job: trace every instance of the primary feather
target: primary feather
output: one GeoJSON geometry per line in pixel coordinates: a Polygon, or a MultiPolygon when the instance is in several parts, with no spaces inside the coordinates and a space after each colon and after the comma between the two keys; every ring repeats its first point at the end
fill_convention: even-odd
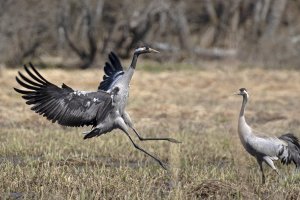
{"type": "Polygon", "coordinates": [[[123,76],[124,72],[123,68],[119,59],[114,52],[111,52],[109,55],[109,62],[106,62],[104,68],[105,75],[103,76],[103,80],[100,84],[98,88],[98,90],[109,91],[107,90],[111,89],[115,82],[116,84],[117,80],[122,76],[123,76]]]}
{"type": "Polygon", "coordinates": [[[292,133],[288,133],[279,137],[279,138],[287,143],[287,145],[286,149],[283,149],[287,152],[285,156],[282,156],[281,161],[284,164],[289,164],[292,162],[297,166],[295,167],[300,168],[300,145],[297,137],[295,137],[292,133]]]}
{"type": "Polygon", "coordinates": [[[91,125],[95,126],[99,121],[103,120],[112,106],[112,100],[110,94],[103,91],[92,92],[76,91],[63,83],[61,88],[48,81],[36,70],[31,63],[30,67],[24,66],[24,68],[31,80],[20,72],[19,73],[19,77],[16,77],[17,82],[28,90],[13,88],[19,93],[23,94],[23,97],[28,105],[32,105],[31,109],[50,120],[54,123],[57,122],[62,125],[69,126],[78,126],[91,125]]]}

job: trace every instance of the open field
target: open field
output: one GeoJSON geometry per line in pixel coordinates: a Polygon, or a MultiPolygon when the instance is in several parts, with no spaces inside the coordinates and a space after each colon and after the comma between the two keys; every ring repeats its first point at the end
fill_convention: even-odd
{"type": "MultiPolygon", "coordinates": [[[[194,199],[300,199],[300,174],[294,174],[294,166],[282,166],[279,162],[275,162],[285,178],[279,177],[266,166],[266,184],[262,186],[260,172],[255,159],[247,154],[240,143],[237,133],[237,119],[242,100],[240,96],[232,95],[241,87],[246,87],[250,92],[250,100],[246,113],[249,124],[258,130],[274,135],[279,135],[290,131],[300,138],[300,71],[286,70],[271,70],[256,68],[243,68],[226,66],[202,66],[200,70],[183,65],[184,70],[160,70],[148,63],[143,66],[138,66],[132,81],[128,110],[138,130],[145,136],[168,136],[181,140],[182,144],[171,144],[167,142],[136,142],[141,146],[153,153],[169,164],[171,170],[165,171],[153,160],[133,147],[127,137],[117,130],[100,137],[87,140],[82,139],[82,132],[88,128],[66,128],[50,122],[31,111],[18,94],[11,88],[17,86],[14,77],[17,73],[16,69],[3,71],[0,77],[0,180],[0,198],[51,199],[194,199]]],[[[95,90],[103,74],[101,70],[78,71],[66,71],[58,69],[49,69],[40,71],[47,79],[56,84],[65,83],[73,88],[83,90],[95,90]]]]}

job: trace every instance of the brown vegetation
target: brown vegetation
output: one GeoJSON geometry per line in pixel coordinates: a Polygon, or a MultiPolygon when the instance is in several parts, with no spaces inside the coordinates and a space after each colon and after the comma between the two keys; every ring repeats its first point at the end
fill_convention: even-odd
{"type": "MultiPolygon", "coordinates": [[[[300,72],[293,70],[267,70],[256,67],[246,69],[226,64],[222,67],[212,64],[199,66],[181,65],[176,66],[165,64],[156,67],[153,62],[138,66],[131,85],[130,101],[128,109],[138,129],[144,135],[171,136],[183,142],[179,145],[162,142],[143,142],[143,146],[170,164],[170,171],[164,171],[151,159],[133,148],[127,138],[119,131],[114,131],[98,138],[84,141],[81,133],[87,128],[65,128],[50,122],[31,111],[18,94],[13,91],[12,87],[18,86],[13,77],[17,74],[17,70],[5,70],[0,80],[1,89],[0,98],[0,180],[0,190],[1,198],[16,198],[21,196],[26,199],[161,199],[278,199],[300,199],[299,185],[300,176],[294,172],[294,167],[282,166],[279,162],[275,162],[284,177],[279,177],[267,167],[266,169],[267,177],[266,184],[262,186],[258,167],[255,160],[245,152],[239,140],[236,128],[241,99],[233,94],[239,87],[247,87],[251,95],[246,117],[252,126],[271,135],[278,135],[290,131],[300,137],[300,114],[299,110],[300,88],[300,72]]],[[[77,89],[95,90],[103,72],[98,69],[86,71],[66,71],[59,69],[40,70],[48,79],[57,84],[64,82],[77,89]]]]}

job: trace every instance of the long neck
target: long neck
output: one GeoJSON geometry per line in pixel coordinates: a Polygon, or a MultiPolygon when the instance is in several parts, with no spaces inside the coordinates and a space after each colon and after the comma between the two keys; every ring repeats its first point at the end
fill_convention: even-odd
{"type": "Polygon", "coordinates": [[[239,114],[240,117],[244,117],[245,108],[247,103],[247,101],[248,99],[246,95],[243,95],[243,100],[240,112],[240,116],[239,114]]]}
{"type": "Polygon", "coordinates": [[[124,80],[128,86],[130,82],[135,70],[137,61],[139,55],[138,54],[134,54],[132,60],[130,67],[128,69],[125,74],[125,78],[124,76],[125,80],[124,80]]]}
{"type": "Polygon", "coordinates": [[[238,125],[238,132],[241,140],[244,146],[245,146],[245,138],[250,135],[252,135],[251,127],[248,125],[245,119],[244,113],[248,98],[247,95],[243,95],[243,100],[239,116],[238,125]]]}
{"type": "Polygon", "coordinates": [[[137,61],[139,54],[134,53],[130,67],[131,68],[135,69],[137,61]]]}

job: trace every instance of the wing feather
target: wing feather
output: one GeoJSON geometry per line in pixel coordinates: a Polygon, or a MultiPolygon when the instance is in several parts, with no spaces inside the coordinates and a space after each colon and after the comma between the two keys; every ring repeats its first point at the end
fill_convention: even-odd
{"type": "Polygon", "coordinates": [[[100,84],[98,88],[98,90],[108,91],[112,87],[113,83],[121,77],[124,73],[123,68],[119,59],[115,53],[113,52],[111,52],[108,57],[109,59],[109,61],[105,63],[104,70],[105,76],[104,74],[103,79],[100,84]]]}
{"type": "Polygon", "coordinates": [[[250,145],[253,150],[258,154],[264,155],[275,158],[278,154],[278,152],[282,146],[284,144],[276,137],[260,137],[254,136],[248,139],[248,145],[250,145]]]}
{"type": "Polygon", "coordinates": [[[40,87],[44,86],[31,80],[26,77],[20,72],[18,72],[19,76],[25,81],[32,85],[39,87],[40,87]]]}
{"type": "Polygon", "coordinates": [[[32,78],[36,81],[42,84],[46,84],[45,83],[47,84],[47,82],[45,82],[38,78],[33,74],[32,73],[27,67],[25,64],[24,67],[25,70],[31,78],[32,78]]]}
{"type": "Polygon", "coordinates": [[[22,98],[25,99],[27,104],[32,106],[31,109],[50,120],[66,126],[73,126],[96,125],[100,120],[104,120],[106,116],[112,108],[112,101],[110,95],[106,92],[102,91],[92,92],[75,91],[64,83],[61,88],[49,82],[36,70],[31,63],[29,68],[24,64],[24,68],[30,78],[27,77],[20,72],[19,73],[19,77],[15,77],[17,82],[27,90],[14,88],[16,92],[22,94],[22,98]]]}

